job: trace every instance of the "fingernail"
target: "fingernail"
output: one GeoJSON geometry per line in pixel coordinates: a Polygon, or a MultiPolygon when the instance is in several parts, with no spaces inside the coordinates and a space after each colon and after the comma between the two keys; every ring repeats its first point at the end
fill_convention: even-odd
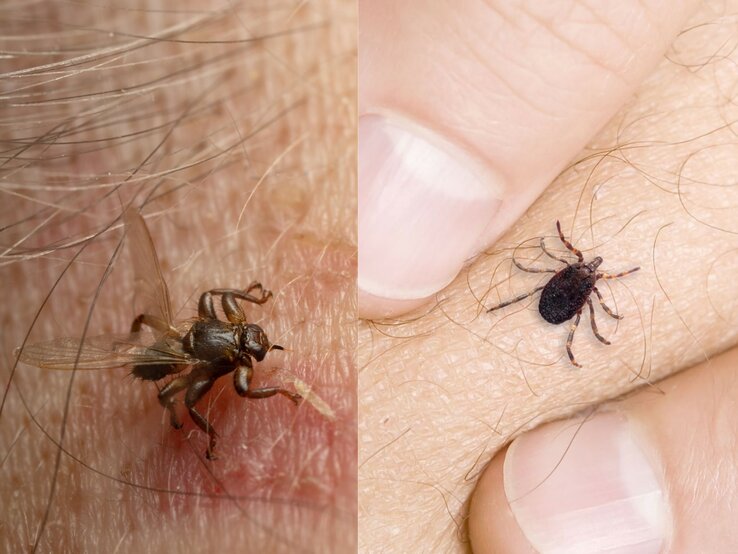
{"type": "Polygon", "coordinates": [[[377,297],[402,300],[425,298],[440,290],[452,281],[467,259],[476,253],[481,236],[499,208],[502,188],[501,179],[461,149],[423,128],[393,117],[372,114],[361,117],[359,123],[359,268],[358,283],[361,290],[377,297]]]}
{"type": "Polygon", "coordinates": [[[658,553],[665,543],[669,519],[667,503],[656,472],[636,440],[632,426],[622,414],[602,413],[581,424],[581,420],[553,423],[522,435],[511,444],[504,461],[504,487],[508,502],[519,526],[533,547],[540,553],[609,553],[658,553]]]}

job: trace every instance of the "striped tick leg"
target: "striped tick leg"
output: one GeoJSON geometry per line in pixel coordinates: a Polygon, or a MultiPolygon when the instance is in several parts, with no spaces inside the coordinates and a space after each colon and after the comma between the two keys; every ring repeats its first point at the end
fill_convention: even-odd
{"type": "Polygon", "coordinates": [[[620,273],[615,274],[611,274],[600,272],[597,273],[597,279],[604,279],[606,280],[619,278],[638,271],[641,267],[637,267],[620,273]]]}
{"type": "Polygon", "coordinates": [[[597,296],[600,304],[603,310],[609,315],[615,319],[623,319],[623,316],[617,314],[612,311],[604,302],[604,300],[600,292],[597,287],[593,287],[593,290],[597,296]]]}
{"type": "Polygon", "coordinates": [[[519,269],[526,272],[533,273],[556,273],[557,270],[553,269],[533,268],[526,267],[521,264],[516,260],[513,255],[512,260],[513,264],[519,269]]]}
{"type": "Polygon", "coordinates": [[[579,324],[581,316],[581,308],[577,313],[574,323],[570,326],[570,330],[567,341],[566,346],[567,353],[569,357],[572,364],[577,367],[583,367],[578,363],[577,363],[572,352],[571,347],[573,340],[574,334],[579,324]]]}
{"type": "Polygon", "coordinates": [[[559,257],[552,253],[546,248],[545,243],[544,237],[541,237],[540,242],[540,248],[543,252],[544,253],[551,258],[559,261],[562,262],[567,265],[570,265],[568,261],[565,259],[559,257]]]}
{"type": "Polygon", "coordinates": [[[560,222],[557,220],[556,224],[560,240],[561,240],[565,247],[577,256],[579,262],[583,262],[584,258],[580,250],[574,247],[564,236],[561,227],[560,222]]]}
{"type": "Polygon", "coordinates": [[[590,314],[590,318],[592,330],[596,338],[601,342],[606,345],[610,345],[611,343],[599,334],[595,319],[595,316],[593,304],[590,298],[587,298],[587,303],[589,307],[590,314]]]}
{"type": "Polygon", "coordinates": [[[520,295],[510,300],[501,303],[488,309],[487,312],[489,312],[497,310],[507,306],[525,299],[526,298],[531,296],[545,287],[545,285],[541,285],[530,292],[525,294],[520,295]]]}

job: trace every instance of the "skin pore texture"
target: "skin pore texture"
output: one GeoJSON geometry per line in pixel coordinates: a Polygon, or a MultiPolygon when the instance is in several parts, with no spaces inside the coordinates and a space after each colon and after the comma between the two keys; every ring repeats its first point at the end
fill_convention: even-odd
{"type": "MultiPolygon", "coordinates": [[[[738,305],[734,275],[738,265],[738,226],[734,217],[736,201],[736,74],[735,3],[707,2],[690,18],[661,61],[621,109],[532,206],[494,246],[471,260],[455,281],[419,310],[392,320],[362,322],[359,332],[360,443],[359,448],[359,546],[369,551],[461,552],[473,547],[483,550],[468,533],[469,499],[483,471],[499,450],[517,435],[544,422],[578,413],[640,387],[656,396],[664,394],[653,382],[710,358],[734,345],[738,336],[738,305]],[[589,258],[603,257],[602,271],[617,272],[639,265],[640,272],[600,287],[609,306],[625,317],[618,323],[594,307],[600,331],[613,345],[603,345],[592,336],[586,311],[574,340],[573,350],[583,369],[572,368],[564,349],[569,326],[546,325],[537,312],[537,297],[489,315],[485,308],[535,288],[542,276],[520,272],[509,262],[515,248],[520,262],[538,267],[559,267],[557,262],[539,254],[537,238],[545,235],[547,247],[564,254],[554,227],[558,218],[567,237],[589,258]]],[[[697,472],[707,470],[699,453],[686,453],[693,458],[683,461],[697,472]]],[[[731,481],[735,476],[727,471],[719,477],[731,481]]]]}
{"type": "Polygon", "coordinates": [[[144,0],[103,9],[102,4],[41,2],[3,6],[0,124],[3,148],[0,214],[0,277],[6,296],[2,318],[2,382],[7,393],[0,416],[0,551],[75,552],[348,552],[356,549],[356,458],[355,289],[356,273],[355,126],[355,5],[343,1],[289,2],[168,3],[144,0]],[[262,326],[272,342],[285,346],[285,352],[272,351],[255,369],[254,386],[288,383],[290,374],[305,382],[326,401],[336,416],[327,417],[305,402],[298,407],[280,396],[257,401],[238,397],[229,374],[198,404],[220,434],[217,462],[205,461],[206,438],[183,413],[184,429],[173,430],[151,384],[132,379],[125,369],[56,372],[15,364],[13,352],[30,331],[29,344],[61,337],[127,332],[136,311],[133,274],[121,224],[123,207],[130,202],[141,208],[152,234],[178,321],[194,317],[200,292],[217,287],[243,287],[257,279],[275,294],[264,306],[243,305],[248,320],[262,326]]]}

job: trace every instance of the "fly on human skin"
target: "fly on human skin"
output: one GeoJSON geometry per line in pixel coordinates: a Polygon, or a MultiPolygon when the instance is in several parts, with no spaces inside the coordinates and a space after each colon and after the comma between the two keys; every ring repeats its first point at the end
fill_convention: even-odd
{"type": "Polygon", "coordinates": [[[139,379],[163,383],[158,394],[158,400],[169,413],[171,425],[177,429],[182,427],[176,396],[184,391],[184,404],[190,418],[210,438],[205,457],[214,460],[218,434],[205,416],[195,407],[220,377],[233,373],[235,391],[244,398],[261,399],[279,396],[298,406],[305,400],[326,417],[334,417],[331,408],[316,395],[305,382],[295,377],[287,378],[295,391],[281,386],[251,387],[255,362],[260,362],[270,353],[285,348],[271,342],[262,326],[248,322],[242,303],[260,306],[272,299],[272,292],[256,281],[243,288],[217,288],[203,292],[199,299],[196,318],[175,323],[168,288],[163,276],[152,238],[141,215],[130,208],[124,215],[126,236],[134,270],[136,295],[143,301],[144,311],[135,315],[128,333],[87,337],[83,339],[65,337],[26,346],[17,353],[21,361],[41,368],[55,370],[93,370],[129,367],[133,376],[139,379]],[[220,301],[224,319],[220,318],[215,308],[215,299],[220,301]]]}

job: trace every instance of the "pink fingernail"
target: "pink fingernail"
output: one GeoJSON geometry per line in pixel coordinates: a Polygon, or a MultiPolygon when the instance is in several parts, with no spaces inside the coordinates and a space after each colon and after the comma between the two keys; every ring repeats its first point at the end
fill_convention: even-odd
{"type": "Polygon", "coordinates": [[[503,185],[500,177],[489,170],[462,150],[425,129],[405,121],[378,115],[364,115],[359,120],[359,286],[362,291],[381,298],[408,300],[429,297],[452,281],[468,258],[476,254],[480,238],[499,208],[503,185]]]}
{"type": "Polygon", "coordinates": [[[662,550],[669,528],[669,510],[657,473],[635,439],[631,425],[623,415],[615,413],[602,413],[586,421],[568,421],[549,424],[525,434],[516,439],[509,448],[504,463],[504,484],[506,496],[519,526],[533,547],[541,553],[601,553],[656,554],[662,550]]]}

